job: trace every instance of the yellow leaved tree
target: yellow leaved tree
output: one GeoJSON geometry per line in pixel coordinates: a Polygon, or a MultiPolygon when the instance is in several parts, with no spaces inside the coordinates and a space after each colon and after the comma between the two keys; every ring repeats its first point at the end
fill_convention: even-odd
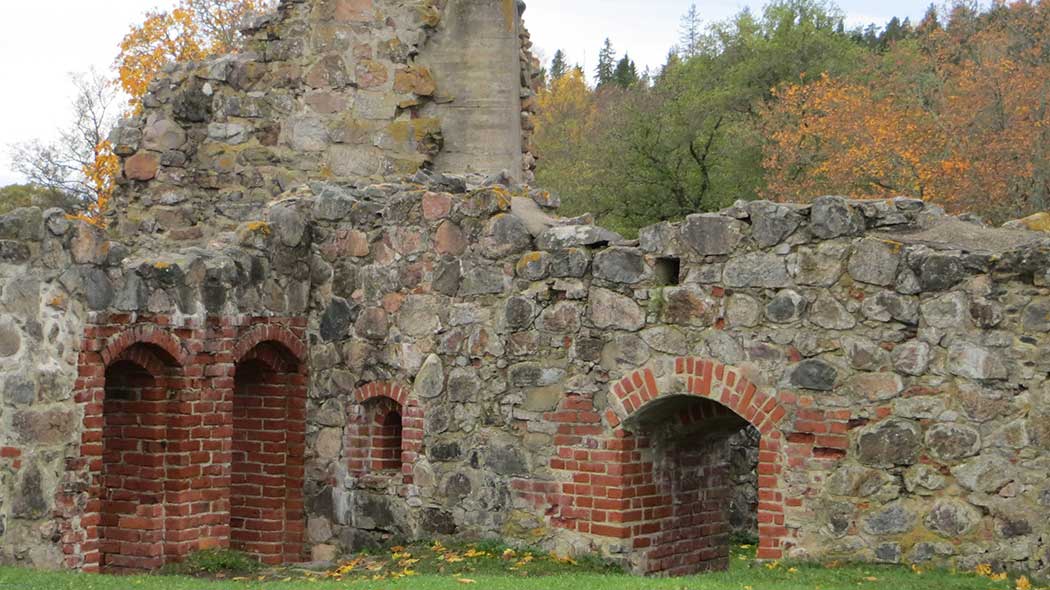
{"type": "Polygon", "coordinates": [[[150,83],[166,64],[199,60],[212,56],[237,51],[238,27],[246,14],[268,8],[271,0],[182,0],[172,11],[154,11],[147,13],[144,22],[133,27],[120,43],[120,51],[116,63],[120,86],[129,97],[129,104],[133,112],[141,110],[141,100],[148,90],[150,83]]]}

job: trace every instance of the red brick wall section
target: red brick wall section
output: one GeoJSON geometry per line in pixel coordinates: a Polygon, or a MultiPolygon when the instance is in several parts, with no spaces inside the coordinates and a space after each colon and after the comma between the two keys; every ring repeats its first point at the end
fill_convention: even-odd
{"type": "Polygon", "coordinates": [[[423,412],[417,401],[410,396],[410,391],[407,387],[391,382],[373,382],[358,388],[354,393],[355,404],[349,409],[350,415],[346,442],[348,471],[366,483],[382,484],[393,475],[400,473],[402,483],[406,485],[413,483],[413,467],[423,447],[423,412]],[[398,424],[392,423],[391,419],[401,418],[398,424]]]}
{"type": "Polygon", "coordinates": [[[237,362],[233,406],[233,453],[231,470],[230,523],[230,547],[258,556],[264,563],[275,564],[298,560],[304,555],[304,512],[302,491],[304,473],[306,380],[297,361],[286,347],[273,341],[260,341],[237,362]]]}
{"type": "MultiPolygon", "coordinates": [[[[658,480],[649,438],[624,429],[621,423],[659,397],[671,395],[695,395],[721,405],[757,428],[761,434],[759,458],[759,558],[781,559],[787,535],[784,518],[785,498],[781,481],[785,452],[785,436],[780,429],[787,413],[778,400],[761,392],[734,369],[712,361],[685,357],[676,359],[674,375],[675,391],[660,391],[652,369],[641,369],[626,376],[613,385],[609,409],[600,417],[595,411],[592,398],[570,394],[547,419],[558,424],[555,455],[550,462],[553,470],[564,473],[564,481],[553,482],[522,479],[512,483],[518,499],[546,512],[552,525],[602,537],[630,541],[642,572],[676,574],[723,566],[728,549],[721,504],[724,475],[719,461],[684,455],[678,458],[699,472],[709,505],[718,505],[718,511],[704,505],[675,508],[673,485],[680,485],[684,478],[658,480]],[[676,510],[690,511],[688,533],[676,532],[676,510]],[[697,527],[722,546],[716,548],[696,536],[697,527]],[[686,537],[694,539],[688,549],[674,544],[686,537]],[[703,529],[705,517],[711,527],[703,529]]],[[[684,421],[709,416],[679,416],[684,421]]],[[[698,498],[699,488],[690,492],[698,498]]]]}
{"type": "Polygon", "coordinates": [[[60,528],[67,567],[96,572],[101,568],[146,569],[181,558],[198,549],[229,546],[231,533],[231,488],[236,362],[262,343],[274,342],[293,354],[297,374],[283,376],[288,401],[285,413],[284,503],[287,535],[278,542],[282,559],[297,559],[303,554],[303,506],[302,493],[306,391],[304,318],[219,318],[174,320],[166,316],[143,316],[128,314],[94,314],[85,330],[74,394],[85,415],[79,456],[67,460],[66,470],[56,498],[55,516],[60,528]],[[146,508],[136,507],[132,514],[127,499],[147,499],[146,508]]]}

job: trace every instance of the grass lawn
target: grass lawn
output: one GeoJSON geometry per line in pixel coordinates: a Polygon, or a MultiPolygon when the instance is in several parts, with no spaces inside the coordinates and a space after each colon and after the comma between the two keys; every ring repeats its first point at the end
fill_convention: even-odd
{"type": "Polygon", "coordinates": [[[604,562],[588,559],[577,562],[561,561],[550,556],[483,544],[450,548],[439,545],[415,545],[380,553],[358,555],[331,570],[317,571],[295,568],[230,572],[226,567],[243,568],[243,561],[221,554],[199,555],[181,570],[196,573],[198,577],[180,575],[104,576],[67,573],[45,573],[13,568],[0,568],[0,590],[454,590],[676,590],[831,590],[864,588],[902,590],[1023,590],[1036,588],[1023,580],[970,573],[914,570],[906,567],[831,564],[819,565],[754,562],[751,546],[734,546],[732,566],[728,572],[676,579],[646,579],[621,574],[604,562]]]}

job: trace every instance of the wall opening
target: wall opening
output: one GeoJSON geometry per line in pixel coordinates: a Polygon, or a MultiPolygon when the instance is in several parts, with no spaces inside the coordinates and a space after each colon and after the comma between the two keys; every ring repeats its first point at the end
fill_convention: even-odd
{"type": "Polygon", "coordinates": [[[679,258],[666,257],[656,258],[655,269],[655,278],[658,285],[665,286],[676,286],[680,284],[681,262],[679,258]]]}
{"type": "Polygon", "coordinates": [[[236,365],[234,382],[230,506],[230,545],[232,549],[243,551],[268,564],[297,561],[302,557],[304,546],[303,470],[305,446],[305,378],[300,372],[300,363],[280,344],[265,341],[249,351],[236,365]]]}
{"type": "Polygon", "coordinates": [[[403,474],[405,445],[403,440],[404,428],[404,407],[393,399],[383,396],[377,396],[363,401],[352,413],[348,444],[350,455],[349,468],[351,472],[359,476],[376,476],[384,478],[403,474]]]}
{"type": "Polygon", "coordinates": [[[102,455],[100,479],[99,567],[110,574],[155,569],[164,563],[168,512],[176,513],[167,500],[169,438],[168,431],[169,404],[179,386],[175,361],[160,348],[144,344],[136,344],[126,350],[106,367],[102,419],[102,455]]]}
{"type": "MultiPolygon", "coordinates": [[[[686,575],[706,571],[723,570],[728,567],[734,519],[757,523],[757,503],[735,507],[738,512],[746,509],[747,514],[734,514],[735,482],[732,465],[734,446],[751,440],[740,434],[752,429],[745,420],[717,402],[692,396],[668,396],[649,403],[624,423],[624,428],[636,438],[639,462],[637,483],[631,493],[640,512],[640,524],[632,528],[633,565],[641,574],[686,575]]],[[[756,457],[759,440],[755,438],[753,445],[756,457]]]]}
{"type": "Polygon", "coordinates": [[[382,409],[376,414],[372,450],[372,469],[379,472],[390,471],[400,473],[402,468],[402,417],[400,409],[386,411],[382,409]]]}

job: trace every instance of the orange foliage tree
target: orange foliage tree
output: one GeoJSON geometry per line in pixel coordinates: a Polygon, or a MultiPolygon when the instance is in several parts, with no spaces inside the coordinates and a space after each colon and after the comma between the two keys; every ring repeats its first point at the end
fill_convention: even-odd
{"type": "Polygon", "coordinates": [[[170,12],[155,11],[147,13],[144,23],[134,26],[121,42],[116,64],[120,86],[129,97],[129,103],[134,113],[141,109],[141,99],[148,90],[150,83],[166,64],[199,60],[211,56],[236,51],[237,45],[238,25],[247,13],[267,8],[271,2],[267,0],[183,0],[170,12]]]}
{"type": "Polygon", "coordinates": [[[780,87],[763,112],[767,197],[780,200],[800,200],[822,194],[845,192],[860,197],[877,198],[901,195],[931,200],[955,211],[971,210],[999,221],[1050,207],[1050,53],[1050,0],[998,4],[982,14],[957,5],[944,25],[927,23],[916,38],[899,42],[852,75],[835,79],[827,76],[780,87]]]}

